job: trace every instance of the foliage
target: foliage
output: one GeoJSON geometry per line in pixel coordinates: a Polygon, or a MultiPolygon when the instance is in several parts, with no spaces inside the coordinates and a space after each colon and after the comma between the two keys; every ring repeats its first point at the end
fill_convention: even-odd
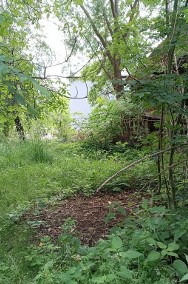
{"type": "MultiPolygon", "coordinates": [[[[54,142],[32,141],[16,144],[0,144],[0,224],[0,282],[4,284],[9,283],[37,284],[60,283],[153,283],[160,284],[167,283],[186,282],[188,277],[188,251],[187,247],[188,225],[186,212],[187,192],[187,108],[188,104],[187,65],[187,11],[188,1],[177,0],[171,1],[106,1],[54,0],[51,7],[49,1],[1,1],[0,26],[0,129],[6,136],[15,122],[21,138],[25,138],[22,124],[28,127],[42,123],[42,131],[51,128],[65,133],[62,139],[67,140],[71,132],[68,105],[64,98],[67,94],[65,85],[58,80],[40,84],[36,79],[46,79],[46,66],[55,57],[42,40],[37,40],[41,37],[33,33],[33,28],[40,28],[40,21],[44,13],[48,18],[52,11],[62,22],[67,44],[71,49],[69,58],[78,51],[87,53],[89,64],[82,71],[82,78],[93,83],[89,96],[90,102],[96,106],[91,113],[87,127],[90,136],[85,143],[67,145],[54,142]],[[138,190],[147,189],[149,184],[153,193],[157,184],[160,197],[152,202],[168,204],[169,209],[162,206],[149,207],[146,201],[142,204],[141,210],[134,212],[118,226],[112,229],[108,237],[92,247],[82,246],[78,238],[70,232],[75,225],[74,220],[67,220],[57,244],[53,244],[49,238],[42,239],[40,243],[31,245],[31,228],[19,223],[20,218],[25,210],[32,206],[38,208],[45,207],[50,199],[54,201],[79,193],[91,195],[103,181],[127,164],[144,156],[149,152],[128,147],[128,124],[123,122],[130,117],[129,122],[133,122],[135,116],[142,115],[144,106],[147,111],[160,115],[160,119],[157,143],[152,144],[152,150],[160,151],[156,159],[147,159],[108,184],[106,190],[125,190],[130,187],[138,190]],[[34,57],[30,49],[31,37],[35,37],[33,44],[37,46],[38,56],[34,57]],[[45,58],[39,58],[45,49],[45,58]],[[38,120],[32,120],[38,113],[38,120]],[[146,16],[142,15],[142,10],[146,11],[146,16]]],[[[115,205],[112,206],[104,222],[113,217],[115,205]]],[[[146,138],[144,143],[150,143],[154,136],[146,138]]],[[[137,136],[133,133],[136,140],[141,137],[139,132],[137,136]]]]}
{"type": "Polygon", "coordinates": [[[56,245],[52,244],[49,238],[43,238],[38,247],[31,247],[30,253],[26,258],[30,265],[34,270],[36,274],[33,283],[115,283],[149,283],[176,283],[176,276],[186,280],[187,269],[185,255],[187,259],[187,226],[186,211],[179,212],[175,212],[167,210],[163,207],[147,207],[147,203],[145,202],[141,211],[137,212],[135,217],[131,217],[125,220],[122,227],[113,228],[111,233],[106,240],[102,240],[93,247],[87,247],[81,246],[79,240],[70,234],[73,225],[71,220],[67,220],[68,227],[64,225],[68,230],[61,235],[56,245]]]}
{"type": "MultiPolygon", "coordinates": [[[[92,194],[100,183],[106,178],[120,168],[131,159],[135,159],[144,154],[137,151],[126,151],[121,158],[121,154],[115,153],[110,155],[99,151],[84,151],[80,144],[73,143],[69,145],[55,142],[35,141],[24,141],[23,143],[17,142],[6,144],[0,143],[0,169],[1,173],[0,184],[0,192],[2,201],[0,209],[2,219],[5,213],[9,213],[20,205],[29,202],[43,198],[47,198],[55,194],[59,194],[65,197],[78,192],[88,195],[92,194]]],[[[112,190],[120,184],[128,182],[132,179],[135,183],[133,171],[108,186],[112,190]]],[[[139,169],[138,182],[148,167],[152,167],[150,162],[143,167],[139,169]]]]}
{"type": "MultiPolygon", "coordinates": [[[[111,95],[115,95],[118,99],[124,92],[124,86],[126,82],[123,78],[123,71],[134,72],[141,61],[144,65],[145,56],[150,50],[150,45],[149,41],[142,41],[143,37],[146,38],[149,24],[147,17],[140,17],[139,1],[104,1],[98,0],[93,2],[85,1],[72,1],[56,0],[54,3],[54,13],[61,21],[63,26],[66,40],[65,42],[72,50],[72,55],[77,53],[77,51],[85,52],[90,60],[85,69],[83,69],[82,75],[84,80],[92,81],[93,85],[89,94],[90,101],[94,104],[97,97],[102,95],[106,96],[111,95]]],[[[147,9],[150,4],[145,2],[143,8],[147,9]]]]}
{"type": "Polygon", "coordinates": [[[43,41],[43,36],[35,30],[39,27],[39,20],[42,16],[41,12],[44,8],[44,3],[39,4],[35,1],[30,1],[30,4],[19,1],[12,1],[10,3],[2,1],[0,19],[1,28],[0,35],[0,73],[1,97],[0,108],[1,112],[0,117],[0,129],[4,132],[5,136],[9,136],[9,132],[16,123],[16,128],[21,138],[25,138],[23,123],[25,116],[30,123],[34,117],[41,118],[44,113],[50,117],[49,112],[55,112],[56,118],[61,113],[68,115],[67,110],[68,104],[64,97],[66,90],[65,84],[61,84],[52,80],[45,80],[48,82],[40,82],[44,76],[40,74],[42,68],[41,63],[45,65],[52,61],[53,55],[51,51],[43,41]],[[55,82],[58,87],[58,92],[54,87],[55,82]],[[44,104],[46,108],[44,111],[44,104]],[[19,119],[19,125],[17,122],[19,119]],[[37,50],[35,51],[36,46],[37,50]]]}
{"type": "MultiPolygon", "coordinates": [[[[186,144],[187,124],[187,106],[188,102],[187,95],[187,48],[182,48],[185,44],[185,37],[187,26],[186,16],[184,18],[184,12],[187,8],[187,2],[175,0],[172,7],[166,1],[166,13],[163,20],[164,26],[158,25],[157,28],[162,36],[163,40],[150,54],[148,63],[144,66],[140,67],[141,75],[140,79],[134,79],[130,81],[130,87],[137,100],[138,96],[148,109],[155,110],[156,114],[160,115],[160,120],[158,140],[158,149],[161,153],[158,157],[157,167],[158,173],[158,193],[160,193],[164,185],[168,201],[168,206],[176,206],[178,184],[176,180],[175,154],[182,145],[186,144]],[[163,152],[165,148],[169,148],[167,163],[165,160],[163,152]]],[[[183,158],[180,163],[185,164],[183,158]]],[[[183,153],[181,157],[185,157],[183,153]]],[[[139,75],[139,73],[134,75],[139,75]]]]}
{"type": "MultiPolygon", "coordinates": [[[[92,248],[81,246],[78,238],[71,233],[74,222],[68,219],[64,225],[63,232],[59,239],[58,244],[54,244],[47,238],[42,239],[39,245],[34,244],[30,246],[32,234],[30,230],[35,227],[30,223],[30,229],[26,226],[19,223],[20,217],[30,206],[35,206],[36,210],[47,206],[49,201],[53,204],[59,200],[76,193],[83,193],[90,196],[100,183],[127,163],[145,156],[146,152],[140,150],[132,149],[125,145],[117,145],[116,152],[96,151],[92,149],[83,149],[80,143],[67,144],[37,141],[27,141],[22,143],[12,144],[2,144],[0,149],[1,161],[0,167],[1,171],[0,185],[1,191],[1,220],[1,238],[0,242],[1,262],[1,283],[5,284],[10,280],[15,283],[80,283],[90,283],[97,283],[103,281],[122,283],[151,283],[151,277],[158,283],[173,283],[176,276],[183,277],[186,273],[179,273],[181,265],[177,260],[185,262],[184,253],[187,254],[187,227],[186,213],[183,209],[178,211],[170,211],[162,207],[150,208],[146,202],[142,205],[142,210],[136,213],[112,231],[107,240],[101,241],[92,248]]],[[[130,187],[143,187],[155,174],[155,161],[148,161],[115,180],[106,188],[110,190],[125,190],[130,187]]],[[[109,210],[109,214],[116,208],[115,204],[109,210]]],[[[118,205],[117,212],[122,209],[118,205]]],[[[108,215],[106,221],[113,216],[108,215]]]]}
{"type": "MultiPolygon", "coordinates": [[[[127,133],[128,131],[126,123],[126,120],[135,118],[139,117],[142,113],[142,108],[141,104],[137,105],[131,102],[131,98],[127,96],[126,98],[117,101],[100,98],[97,99],[97,103],[93,109],[90,115],[88,120],[87,131],[89,137],[86,139],[85,146],[95,147],[97,149],[101,148],[109,151],[113,144],[117,142],[127,142],[128,138],[129,138],[127,133]],[[125,122],[122,120],[125,119],[125,122]]],[[[138,138],[136,135],[141,137],[141,133],[135,133],[135,143],[138,138]]],[[[130,145],[132,140],[129,140],[130,145]]]]}
{"type": "Polygon", "coordinates": [[[31,61],[31,54],[28,56],[23,50],[24,48],[27,49],[26,39],[27,35],[26,30],[20,31],[18,26],[16,26],[16,21],[9,11],[4,10],[1,14],[1,23],[5,29],[2,29],[0,34],[1,38],[0,53],[1,53],[0,60],[1,64],[0,75],[1,84],[2,88],[1,93],[1,106],[2,110],[1,114],[3,123],[9,116],[11,121],[12,116],[15,117],[15,112],[16,114],[19,110],[21,104],[21,112],[28,110],[34,113],[34,110],[31,102],[33,97],[30,95],[29,97],[29,91],[34,94],[41,92],[45,96],[49,96],[49,94],[37,81],[32,78],[35,68],[31,61]]]}

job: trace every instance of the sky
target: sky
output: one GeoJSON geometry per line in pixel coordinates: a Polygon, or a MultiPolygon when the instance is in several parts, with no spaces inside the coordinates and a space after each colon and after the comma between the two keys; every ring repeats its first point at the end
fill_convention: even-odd
{"type": "MultiPolygon", "coordinates": [[[[85,115],[87,115],[90,113],[91,109],[90,105],[88,103],[87,99],[71,99],[70,102],[70,110],[71,114],[77,112],[81,112],[85,115]]],[[[81,98],[87,96],[87,93],[91,86],[91,83],[87,83],[87,86],[84,82],[78,81],[71,83],[70,90],[71,96],[73,97],[78,96],[76,97],[81,98]]]]}
{"type": "MultiPolygon", "coordinates": [[[[67,54],[66,55],[66,50],[63,41],[63,34],[62,32],[58,30],[58,27],[55,21],[56,20],[43,20],[42,23],[43,24],[46,37],[46,42],[52,50],[53,51],[55,52],[56,56],[56,61],[55,63],[63,62],[66,58],[67,54]]],[[[90,113],[91,109],[91,108],[88,102],[87,98],[85,99],[70,99],[70,113],[72,114],[76,112],[78,113],[82,113],[86,116],[90,113]]],[[[87,95],[88,90],[91,86],[91,83],[87,83],[87,87],[84,82],[79,81],[75,81],[70,84],[69,91],[71,95],[71,97],[76,97],[81,98],[87,95]]],[[[64,76],[69,75],[68,72],[62,72],[62,69],[63,65],[59,65],[47,69],[47,75],[62,75],[64,76]]],[[[80,66],[76,61],[74,62],[75,68],[77,71],[80,67],[80,66]]],[[[70,82],[66,79],[62,80],[67,83],[69,83],[70,82]]]]}

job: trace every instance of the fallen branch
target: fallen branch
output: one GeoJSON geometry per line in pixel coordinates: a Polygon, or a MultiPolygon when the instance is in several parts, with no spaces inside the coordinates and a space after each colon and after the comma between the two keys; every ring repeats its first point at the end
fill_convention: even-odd
{"type": "MultiPolygon", "coordinates": [[[[97,193],[110,181],[118,175],[128,169],[132,167],[149,158],[151,158],[159,155],[165,152],[166,152],[170,151],[172,147],[170,147],[170,148],[159,151],[149,155],[147,155],[144,157],[140,159],[135,161],[121,169],[117,172],[111,176],[106,180],[97,188],[96,193],[97,193]]],[[[183,145],[181,145],[177,146],[173,147],[173,148],[177,148],[183,145]]],[[[188,144],[183,144],[186,145],[188,144]]]]}

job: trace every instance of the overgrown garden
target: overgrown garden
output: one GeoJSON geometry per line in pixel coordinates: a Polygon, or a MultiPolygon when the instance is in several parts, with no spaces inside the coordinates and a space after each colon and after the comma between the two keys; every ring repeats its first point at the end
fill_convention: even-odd
{"type": "Polygon", "coordinates": [[[0,4],[0,218],[0,283],[46,284],[107,283],[139,283],[154,284],[188,283],[188,221],[187,217],[188,195],[188,55],[187,51],[188,0],[130,1],[113,0],[105,1],[55,0],[51,1],[19,0],[6,1],[2,0],[0,4]],[[65,79],[70,81],[92,82],[92,87],[88,91],[87,98],[93,108],[87,118],[77,120],[71,116],[69,109],[69,101],[79,99],[70,95],[65,79]],[[44,21],[54,21],[62,33],[67,54],[61,62],[57,62],[55,54],[46,43],[42,25],[44,21]],[[51,75],[49,69],[56,66],[63,66],[61,75],[51,75]]]}

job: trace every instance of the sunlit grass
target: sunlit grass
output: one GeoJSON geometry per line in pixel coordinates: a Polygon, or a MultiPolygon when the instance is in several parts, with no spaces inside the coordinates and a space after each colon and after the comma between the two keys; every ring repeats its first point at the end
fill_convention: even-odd
{"type": "MultiPolygon", "coordinates": [[[[54,144],[38,141],[32,141],[30,142],[4,145],[0,145],[0,155],[1,159],[0,166],[0,210],[1,218],[6,213],[10,212],[15,209],[18,205],[33,201],[38,198],[49,197],[55,194],[62,193],[70,195],[77,192],[89,195],[94,192],[103,181],[122,167],[130,162],[130,155],[124,156],[112,156],[106,157],[105,155],[101,156],[94,153],[94,158],[87,156],[87,153],[83,154],[80,150],[79,145],[54,144]]],[[[142,165],[136,169],[119,176],[119,180],[126,182],[133,177],[136,170],[138,178],[143,175],[147,168],[151,166],[151,162],[145,165],[142,165]]]]}

